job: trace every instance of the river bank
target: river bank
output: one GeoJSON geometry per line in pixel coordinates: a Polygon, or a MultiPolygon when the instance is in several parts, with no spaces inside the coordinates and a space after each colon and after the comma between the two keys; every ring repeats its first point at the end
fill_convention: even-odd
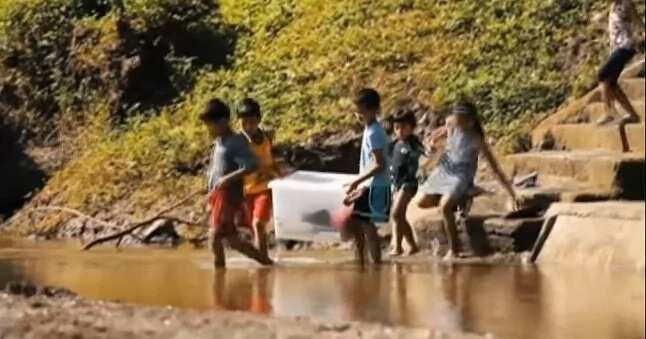
{"type": "Polygon", "coordinates": [[[238,336],[226,335],[221,338],[256,338],[255,331],[265,331],[278,338],[290,338],[287,331],[303,331],[302,337],[371,338],[390,338],[401,332],[403,338],[416,338],[417,330],[400,332],[402,328],[425,329],[425,338],[438,331],[449,333],[473,333],[484,337],[525,339],[562,338],[580,338],[599,339],[616,338],[643,339],[644,309],[644,273],[627,270],[605,270],[596,265],[521,264],[514,260],[488,260],[476,259],[450,264],[424,254],[379,266],[362,269],[353,263],[351,251],[300,251],[271,253],[278,263],[274,268],[262,268],[236,255],[231,256],[227,269],[214,271],[209,251],[183,246],[177,249],[101,247],[89,252],[79,252],[76,244],[50,241],[36,242],[0,238],[0,291],[16,281],[38,286],[58,286],[76,293],[79,297],[64,295],[58,299],[41,296],[25,299],[12,296],[0,300],[0,332],[13,334],[1,338],[40,338],[39,334],[63,326],[69,336],[79,332],[88,337],[146,337],[145,329],[152,328],[151,337],[199,337],[203,334],[218,338],[212,329],[227,326],[243,332],[238,336]],[[319,329],[342,324],[349,329],[337,332],[319,329]],[[162,331],[166,319],[171,319],[171,329],[162,331]],[[94,325],[103,328],[103,333],[93,329],[94,325]],[[30,323],[34,328],[22,328],[30,323]]]}
{"type": "Polygon", "coordinates": [[[418,338],[475,339],[483,337],[470,334],[437,332],[429,329],[410,329],[369,324],[346,322],[332,322],[316,321],[304,318],[294,319],[264,317],[245,313],[216,311],[202,312],[168,308],[138,306],[111,302],[93,301],[70,295],[49,297],[42,294],[30,297],[0,293],[0,337],[5,338],[124,338],[302,338],[418,338]]]}

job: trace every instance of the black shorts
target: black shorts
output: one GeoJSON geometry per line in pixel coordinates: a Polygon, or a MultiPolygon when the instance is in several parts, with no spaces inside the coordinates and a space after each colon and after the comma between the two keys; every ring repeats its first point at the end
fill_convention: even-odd
{"type": "Polygon", "coordinates": [[[619,48],[612,52],[607,62],[601,69],[598,74],[598,80],[601,82],[617,83],[618,79],[626,66],[637,53],[635,49],[629,48],[619,48]]]}
{"type": "Polygon", "coordinates": [[[369,222],[387,222],[389,218],[391,203],[391,192],[390,187],[384,186],[375,186],[368,189],[365,189],[362,194],[354,203],[353,215],[361,220],[369,222]]]}
{"type": "Polygon", "coordinates": [[[398,183],[394,184],[394,192],[399,192],[403,190],[409,191],[414,193],[412,194],[416,194],[418,190],[418,185],[419,187],[418,181],[407,181],[409,182],[398,183]]]}

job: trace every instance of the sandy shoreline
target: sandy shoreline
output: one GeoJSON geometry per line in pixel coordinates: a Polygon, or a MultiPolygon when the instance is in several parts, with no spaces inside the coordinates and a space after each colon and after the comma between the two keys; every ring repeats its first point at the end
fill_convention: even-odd
{"type": "Polygon", "coordinates": [[[214,311],[201,312],[167,307],[151,307],[90,300],[71,295],[49,297],[42,294],[30,297],[9,294],[2,292],[0,296],[0,338],[124,338],[295,338],[412,338],[475,339],[483,337],[461,333],[449,334],[426,329],[413,329],[352,322],[331,322],[299,318],[295,319],[264,317],[240,312],[214,311]]]}

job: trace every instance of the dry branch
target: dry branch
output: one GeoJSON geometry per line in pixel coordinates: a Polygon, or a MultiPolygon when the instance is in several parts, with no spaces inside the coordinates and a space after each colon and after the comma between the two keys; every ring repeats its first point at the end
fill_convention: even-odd
{"type": "Polygon", "coordinates": [[[152,223],[159,219],[180,220],[176,218],[163,216],[167,213],[185,204],[197,195],[202,193],[200,190],[187,196],[178,202],[170,206],[163,209],[151,217],[142,220],[134,223],[125,230],[102,237],[100,237],[90,242],[83,246],[82,250],[86,251],[99,244],[114,240],[120,240],[125,236],[131,234],[140,228],[152,223]]]}

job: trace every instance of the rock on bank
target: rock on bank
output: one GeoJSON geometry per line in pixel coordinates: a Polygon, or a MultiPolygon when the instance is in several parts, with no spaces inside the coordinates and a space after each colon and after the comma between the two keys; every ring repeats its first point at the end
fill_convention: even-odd
{"type": "Polygon", "coordinates": [[[544,226],[536,248],[533,253],[538,262],[553,262],[570,265],[585,266],[608,269],[629,269],[643,272],[645,265],[644,253],[645,249],[645,223],[646,205],[642,202],[610,201],[593,203],[560,203],[552,205],[546,215],[546,219],[552,219],[554,223],[548,223],[544,226]]]}

